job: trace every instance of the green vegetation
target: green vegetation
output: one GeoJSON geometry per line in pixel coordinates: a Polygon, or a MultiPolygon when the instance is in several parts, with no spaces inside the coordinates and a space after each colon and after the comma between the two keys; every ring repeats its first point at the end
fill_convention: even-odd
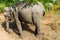
{"type": "Polygon", "coordinates": [[[3,12],[5,7],[8,6],[10,6],[15,4],[20,1],[18,0],[0,0],[0,12],[3,12]]]}
{"type": "Polygon", "coordinates": [[[18,2],[26,1],[26,2],[30,4],[30,3],[34,3],[34,4],[38,2],[38,1],[42,3],[46,9],[47,11],[49,7],[49,3],[52,3],[53,5],[58,4],[60,5],[60,0],[0,0],[0,12],[3,12],[5,7],[8,6],[10,6],[16,4],[18,2]]]}

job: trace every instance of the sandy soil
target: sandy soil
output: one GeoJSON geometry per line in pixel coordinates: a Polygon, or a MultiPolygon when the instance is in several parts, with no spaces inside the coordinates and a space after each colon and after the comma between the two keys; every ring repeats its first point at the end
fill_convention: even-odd
{"type": "MultiPolygon", "coordinates": [[[[11,28],[11,32],[12,30],[11,34],[5,31],[5,26],[6,28],[4,21],[5,23],[5,19],[3,14],[0,14],[0,40],[60,40],[60,22],[59,24],[60,20],[59,22],[60,18],[59,20],[60,16],[56,17],[58,16],[54,17],[48,16],[44,16],[41,20],[41,24],[42,22],[41,26],[40,30],[41,28],[41,34],[40,39],[36,38],[34,34],[35,26],[33,25],[27,24],[30,26],[23,25],[23,32],[25,36],[25,38],[23,39],[19,38],[19,34],[17,29],[15,32],[15,28],[11,28]],[[25,28],[25,26],[26,26],[26,27],[25,28]]],[[[16,27],[14,23],[14,25],[12,25],[13,23],[9,26],[11,26],[14,27],[12,26],[16,27]]]]}

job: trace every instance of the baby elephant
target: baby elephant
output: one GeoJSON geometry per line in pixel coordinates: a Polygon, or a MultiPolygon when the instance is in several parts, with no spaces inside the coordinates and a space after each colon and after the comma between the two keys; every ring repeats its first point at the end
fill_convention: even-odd
{"type": "Polygon", "coordinates": [[[27,23],[34,24],[36,27],[35,32],[37,35],[35,36],[39,37],[41,33],[40,34],[41,21],[40,20],[45,13],[45,10],[43,5],[39,2],[36,3],[38,4],[31,5],[33,4],[29,5],[25,4],[27,3],[17,4],[17,7],[16,5],[12,7],[6,7],[4,12],[6,20],[6,24],[7,28],[6,28],[8,32],[9,30],[9,19],[13,19],[14,18],[16,22],[17,26],[18,29],[21,35],[21,37],[24,37],[22,30],[21,24],[22,22],[27,23]]]}

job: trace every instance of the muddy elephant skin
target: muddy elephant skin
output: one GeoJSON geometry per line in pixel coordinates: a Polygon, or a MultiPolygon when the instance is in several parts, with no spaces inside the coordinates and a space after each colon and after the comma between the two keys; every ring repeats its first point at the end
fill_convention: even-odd
{"type": "Polygon", "coordinates": [[[15,19],[17,26],[18,29],[21,35],[21,37],[24,37],[22,30],[21,24],[22,22],[27,23],[34,24],[36,27],[35,34],[37,34],[37,36],[40,36],[40,29],[41,25],[40,27],[41,23],[40,20],[45,13],[45,10],[43,5],[39,2],[38,3],[33,5],[34,4],[28,5],[25,3],[20,4],[16,6],[15,4],[13,7],[6,7],[4,12],[6,20],[6,25],[7,29],[6,27],[7,31],[9,31],[9,19],[15,19]]]}

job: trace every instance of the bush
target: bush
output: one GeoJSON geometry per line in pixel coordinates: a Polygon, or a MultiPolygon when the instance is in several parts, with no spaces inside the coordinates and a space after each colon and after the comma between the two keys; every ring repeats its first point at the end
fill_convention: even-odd
{"type": "Polygon", "coordinates": [[[49,7],[49,3],[56,4],[58,4],[58,1],[60,3],[59,1],[53,0],[0,0],[0,12],[4,12],[3,11],[6,6],[10,6],[16,4],[18,2],[26,1],[28,3],[34,3],[34,4],[38,2],[38,1],[42,3],[46,9],[47,11],[49,7]]]}

